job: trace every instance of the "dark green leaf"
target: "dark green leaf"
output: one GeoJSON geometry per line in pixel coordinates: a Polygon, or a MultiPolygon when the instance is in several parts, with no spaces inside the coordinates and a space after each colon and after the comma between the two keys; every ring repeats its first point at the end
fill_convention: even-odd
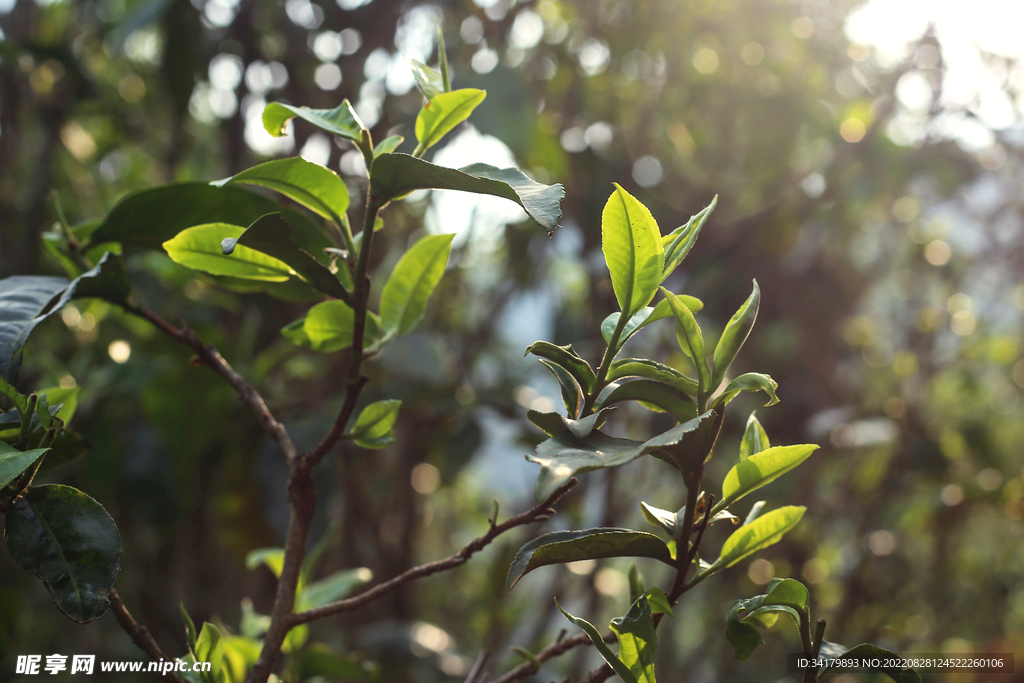
{"type": "Polygon", "coordinates": [[[387,338],[408,334],[420,323],[425,315],[427,302],[444,274],[454,234],[427,235],[415,243],[400,259],[384,285],[381,297],[380,312],[383,333],[387,338]]]}
{"type": "Polygon", "coordinates": [[[612,409],[603,409],[579,420],[574,420],[557,413],[544,413],[534,410],[529,410],[526,417],[549,436],[557,436],[567,430],[578,438],[582,439],[592,432],[595,428],[599,428],[604,422],[603,414],[612,409]]]}
{"type": "MultiPolygon", "coordinates": [[[[0,376],[12,384],[16,384],[20,365],[22,348],[33,329],[52,312],[49,306],[52,300],[68,287],[69,281],[61,277],[37,276],[15,276],[0,280],[0,376]]],[[[4,389],[4,395],[13,399],[9,390],[4,389]]]]}
{"type": "Polygon", "coordinates": [[[742,460],[730,470],[723,481],[722,490],[722,498],[715,506],[711,513],[718,512],[753,491],[769,483],[804,462],[819,446],[811,444],[781,446],[773,447],[750,456],[747,460],[742,460]]]}
{"type": "Polygon", "coordinates": [[[13,503],[7,515],[5,535],[11,555],[24,569],[37,575],[47,587],[60,610],[76,622],[84,623],[102,616],[109,604],[107,596],[119,571],[121,556],[121,545],[118,531],[113,521],[100,504],[77,489],[59,485],[47,485],[31,488],[13,503]]]}
{"type": "Polygon", "coordinates": [[[657,381],[671,386],[680,391],[695,395],[698,391],[697,381],[668,366],[652,360],[635,358],[626,358],[614,362],[610,367],[607,377],[608,382],[630,377],[638,377],[657,381]]]}
{"type": "Polygon", "coordinates": [[[562,367],[573,376],[583,391],[587,393],[593,390],[596,380],[596,376],[590,364],[576,353],[571,344],[566,346],[560,346],[544,341],[538,341],[526,348],[526,354],[532,353],[540,358],[544,358],[562,367]]]}
{"type": "Polygon", "coordinates": [[[759,373],[746,373],[732,380],[723,392],[715,399],[713,406],[725,406],[742,391],[754,392],[763,391],[769,395],[769,402],[764,405],[766,407],[776,404],[779,400],[776,394],[777,384],[770,376],[759,373]]]}
{"type": "Polygon", "coordinates": [[[747,338],[755,322],[759,307],[760,293],[756,280],[754,280],[752,293],[744,303],[728,322],[714,351],[711,389],[716,389],[724,379],[727,371],[747,338]]]}
{"type": "Polygon", "coordinates": [[[65,429],[58,435],[44,461],[39,472],[44,474],[76,460],[84,455],[90,447],[80,434],[65,429]]]}
{"type": "Polygon", "coordinates": [[[616,183],[615,190],[609,198],[602,212],[602,248],[609,271],[616,298],[622,313],[630,316],[647,306],[657,291],[664,263],[664,250],[658,225],[648,209],[616,183]]]}
{"type": "Polygon", "coordinates": [[[637,683],[637,679],[629,668],[615,655],[604,641],[602,636],[598,629],[585,620],[574,616],[563,610],[556,600],[556,605],[563,615],[575,625],[581,628],[590,638],[598,651],[624,683],[637,683]]]}
{"type": "Polygon", "coordinates": [[[655,670],[657,639],[651,609],[645,596],[641,596],[631,607],[625,616],[615,618],[611,622],[611,629],[616,633],[619,645],[618,658],[628,667],[639,683],[656,683],[655,670]]]}
{"type": "Polygon", "coordinates": [[[697,214],[691,217],[687,223],[662,238],[665,251],[664,260],[664,267],[661,280],[663,281],[675,270],[691,249],[704,225],[717,203],[717,194],[708,206],[697,214]]]}
{"type": "Polygon", "coordinates": [[[0,440],[0,489],[1,489],[27,470],[41,457],[50,449],[37,449],[26,451],[20,451],[0,440]]]}
{"type": "Polygon", "coordinates": [[[419,149],[424,150],[436,144],[457,125],[467,119],[473,111],[486,97],[486,91],[468,88],[447,92],[439,93],[429,99],[420,110],[415,125],[415,132],[419,145],[419,149]]]}
{"type": "Polygon", "coordinates": [[[735,658],[739,661],[746,661],[757,647],[765,642],[758,629],[752,624],[742,620],[741,612],[748,611],[759,607],[764,596],[757,597],[738,601],[733,604],[728,611],[725,620],[725,626],[727,638],[734,648],[735,658]]]}
{"type": "Polygon", "coordinates": [[[381,448],[393,442],[394,436],[391,430],[398,417],[401,401],[392,399],[374,402],[364,408],[350,431],[345,434],[345,438],[353,440],[357,444],[366,448],[381,448]]]}
{"type": "Polygon", "coordinates": [[[762,425],[756,417],[755,413],[751,413],[748,419],[743,437],[741,443],[739,454],[740,461],[745,460],[752,455],[768,449],[771,445],[768,437],[762,425]]]}
{"type": "Polygon", "coordinates": [[[220,242],[223,255],[231,255],[237,246],[245,246],[283,262],[318,290],[335,298],[349,300],[349,295],[334,274],[311,254],[298,246],[292,237],[292,226],[279,212],[260,217],[238,237],[226,237],[220,242]]]}
{"type": "Polygon", "coordinates": [[[114,241],[146,248],[156,248],[182,231],[195,225],[215,223],[226,223],[234,225],[248,225],[264,214],[280,210],[278,204],[271,199],[238,187],[217,187],[204,182],[185,182],[159,186],[132,193],[118,202],[90,237],[90,244],[114,241]]]}
{"type": "Polygon", "coordinates": [[[545,534],[524,545],[517,553],[511,564],[507,580],[507,587],[510,591],[524,575],[539,567],[556,564],[563,564],[581,560],[617,557],[645,557],[657,559],[668,564],[672,564],[672,558],[664,541],[650,533],[617,528],[594,528],[580,531],[558,531],[545,534]]]}
{"type": "MultiPolygon", "coordinates": [[[[19,419],[16,421],[20,422],[20,415],[24,413],[28,408],[28,398],[21,394],[2,376],[0,376],[0,394],[6,397],[14,405],[19,419]]],[[[0,321],[0,332],[3,328],[3,323],[0,321]]],[[[2,286],[2,281],[0,281],[0,286],[2,286]]]]}
{"type": "Polygon", "coordinates": [[[269,103],[265,108],[262,117],[264,127],[271,136],[279,137],[283,135],[285,126],[289,120],[297,116],[330,133],[357,142],[361,140],[362,131],[365,127],[346,98],[339,106],[333,109],[313,109],[304,106],[298,107],[276,102],[269,103]]]}
{"type": "Polygon", "coordinates": [[[680,347],[693,363],[698,373],[698,383],[701,394],[707,394],[713,389],[711,382],[711,375],[706,364],[704,340],[700,329],[691,311],[682,300],[674,294],[662,288],[663,293],[668,302],[677,323],[677,337],[680,347]]]}
{"type": "Polygon", "coordinates": [[[267,161],[228,178],[212,184],[219,186],[234,183],[254,184],[279,192],[323,217],[340,225],[349,205],[349,195],[345,183],[334,171],[299,157],[267,161]]]}
{"type": "MultiPolygon", "coordinates": [[[[620,337],[618,345],[620,348],[640,329],[651,323],[672,316],[671,309],[667,300],[663,299],[655,307],[645,307],[633,315],[626,324],[620,337]]],[[[606,317],[601,326],[602,336],[607,343],[611,343],[611,337],[621,314],[617,312],[606,317]]],[[[703,308],[703,304],[699,299],[686,295],[677,295],[694,314],[703,308]]]]}
{"type": "Polygon", "coordinates": [[[628,572],[628,578],[630,589],[630,597],[631,603],[634,602],[646,593],[646,586],[642,575],[637,567],[635,562],[631,562],[628,572]]]}
{"type": "Polygon", "coordinates": [[[642,379],[624,383],[617,386],[601,403],[602,408],[627,400],[636,400],[646,407],[667,412],[678,421],[682,422],[695,418],[698,413],[697,405],[685,394],[675,387],[653,380],[642,379]]]}
{"type": "Polygon", "coordinates": [[[569,416],[574,420],[579,417],[585,402],[585,394],[574,376],[561,366],[544,358],[539,361],[552,372],[559,384],[563,402],[569,416]]]}
{"type": "Polygon", "coordinates": [[[644,442],[612,437],[596,430],[581,439],[566,431],[539,444],[534,455],[526,455],[527,459],[542,466],[538,477],[537,498],[542,500],[551,494],[555,489],[574,475],[598,469],[624,465],[640,457],[681,443],[688,434],[697,431],[703,422],[710,422],[709,414],[690,420],[644,442]]]}
{"type": "Polygon", "coordinates": [[[533,181],[517,169],[500,169],[484,164],[476,164],[457,170],[438,166],[406,154],[391,153],[381,155],[374,160],[371,175],[371,192],[380,202],[386,202],[420,189],[441,189],[458,190],[501,197],[515,202],[524,208],[528,215],[550,234],[557,226],[557,222],[561,214],[560,203],[565,194],[561,184],[545,185],[533,181]]]}

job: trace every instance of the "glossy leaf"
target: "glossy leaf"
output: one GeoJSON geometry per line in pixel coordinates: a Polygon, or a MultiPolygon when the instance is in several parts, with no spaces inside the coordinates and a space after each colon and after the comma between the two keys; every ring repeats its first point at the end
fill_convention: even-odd
{"type": "Polygon", "coordinates": [[[249,247],[239,246],[229,255],[224,254],[221,245],[224,239],[241,237],[246,230],[238,226],[221,223],[215,223],[190,227],[162,245],[172,260],[187,267],[207,273],[251,280],[274,282],[285,282],[291,277],[292,269],[284,262],[249,247]]]}
{"type": "Polygon", "coordinates": [[[182,231],[195,225],[217,223],[248,225],[264,214],[280,210],[279,205],[271,199],[239,187],[217,187],[205,182],[185,182],[163,185],[129,194],[118,202],[91,235],[90,244],[113,241],[145,248],[156,248],[182,231]]]}
{"type": "Polygon", "coordinates": [[[609,271],[616,298],[622,313],[630,316],[647,306],[657,291],[664,263],[663,254],[664,250],[658,225],[647,208],[615,183],[615,190],[609,198],[602,212],[602,248],[609,271]]]}
{"type": "Polygon", "coordinates": [[[205,622],[196,640],[195,656],[197,661],[211,663],[211,671],[204,671],[200,674],[204,683],[222,683],[225,673],[222,668],[222,664],[224,653],[223,637],[219,628],[213,624],[205,622]]]}
{"type": "Polygon", "coordinates": [[[740,446],[739,457],[740,461],[745,460],[752,455],[768,449],[771,445],[766,432],[754,413],[751,413],[748,419],[740,446]]]}
{"type": "Polygon", "coordinates": [[[453,234],[426,236],[415,243],[400,259],[384,285],[381,297],[380,314],[383,332],[386,337],[403,335],[412,331],[422,320],[425,315],[427,302],[444,274],[449,256],[453,234]]]}
{"type": "Polygon", "coordinates": [[[485,164],[475,164],[457,170],[439,166],[406,154],[388,153],[379,155],[373,162],[370,185],[371,193],[383,203],[420,189],[437,189],[458,190],[501,197],[518,203],[528,215],[550,234],[554,231],[561,213],[560,203],[565,194],[561,184],[547,185],[535,182],[517,169],[501,169],[485,164]]]}
{"type": "Polygon", "coordinates": [[[678,228],[671,233],[663,237],[663,243],[665,251],[664,260],[664,266],[661,280],[663,281],[674,271],[689,252],[696,240],[700,232],[717,203],[717,194],[710,204],[696,215],[692,216],[686,224],[678,228]]]}
{"type": "Polygon", "coordinates": [[[335,572],[329,576],[305,586],[296,597],[296,611],[303,611],[318,608],[344,598],[349,595],[356,589],[364,585],[373,578],[372,572],[365,568],[346,569],[335,572]]]}
{"type": "Polygon", "coordinates": [[[348,190],[343,180],[332,170],[299,157],[292,157],[262,163],[213,184],[219,186],[235,183],[252,184],[268,188],[286,196],[321,216],[340,224],[349,206],[348,190]]]}
{"type": "Polygon", "coordinates": [[[582,629],[591,639],[595,647],[609,665],[624,683],[638,683],[630,668],[623,663],[611,650],[604,641],[601,633],[594,625],[581,618],[575,617],[564,610],[555,599],[556,605],[565,617],[575,625],[582,629]]]}
{"type": "Polygon", "coordinates": [[[579,418],[585,401],[585,393],[573,375],[560,365],[543,358],[539,361],[552,372],[559,384],[561,392],[561,396],[568,415],[574,420],[579,418]]]}
{"type": "Polygon", "coordinates": [[[539,567],[583,560],[616,557],[649,557],[671,565],[672,559],[665,542],[655,535],[650,533],[617,528],[594,528],[580,531],[558,531],[545,534],[529,542],[518,551],[511,564],[506,583],[509,590],[526,574],[539,567]]]}
{"type": "Polygon", "coordinates": [[[291,224],[279,213],[264,215],[258,219],[237,237],[225,237],[221,242],[222,255],[231,256],[239,245],[271,257],[285,264],[318,290],[337,299],[348,300],[349,295],[337,278],[328,268],[311,254],[297,245],[292,237],[293,231],[291,224]]]}
{"type": "Polygon", "coordinates": [[[677,339],[682,350],[692,361],[697,371],[699,389],[702,394],[706,394],[712,389],[710,373],[707,366],[705,357],[706,353],[702,333],[691,311],[682,300],[674,294],[662,288],[663,292],[677,323],[677,339]]]}
{"type": "Polygon", "coordinates": [[[527,347],[526,354],[533,354],[559,365],[572,375],[585,393],[592,391],[596,382],[596,375],[590,364],[576,353],[571,344],[566,346],[560,346],[544,341],[537,341],[527,347]]]}
{"type": "Polygon", "coordinates": [[[802,506],[784,506],[761,516],[749,524],[740,527],[728,538],[722,548],[720,556],[713,565],[718,568],[725,568],[733,565],[753,553],[770,546],[777,542],[800,521],[806,509],[802,506]]]}
{"type": "Polygon", "coordinates": [[[769,401],[764,407],[775,405],[779,400],[776,394],[777,384],[769,375],[758,373],[746,373],[732,380],[723,392],[714,402],[714,406],[726,405],[741,392],[745,391],[750,392],[763,391],[769,395],[769,401]]]}
{"type": "Polygon", "coordinates": [[[384,447],[394,441],[394,436],[392,428],[397,419],[402,401],[393,399],[374,402],[364,408],[350,431],[345,434],[345,438],[353,440],[357,444],[365,448],[375,449],[384,447]]]}
{"type": "Polygon", "coordinates": [[[604,408],[619,402],[630,400],[638,401],[647,408],[667,412],[678,421],[682,422],[695,418],[698,413],[697,405],[690,398],[674,387],[657,381],[641,379],[620,384],[601,402],[601,407],[604,408]]]}
{"type": "MultiPolygon", "coordinates": [[[[0,394],[7,398],[14,405],[19,417],[28,409],[28,398],[21,394],[2,376],[0,376],[0,394]]],[[[0,328],[2,328],[3,323],[0,323],[0,328]]]]}
{"type": "Polygon", "coordinates": [[[742,460],[730,470],[723,481],[722,490],[722,499],[715,506],[713,513],[725,508],[746,495],[769,483],[803,463],[819,446],[811,444],[772,447],[742,460]]]}
{"type": "Polygon", "coordinates": [[[640,503],[644,518],[651,524],[659,527],[666,531],[671,539],[675,539],[679,534],[680,526],[680,521],[677,513],[661,509],[650,505],[645,502],[640,503]]]}
{"type": "Polygon", "coordinates": [[[536,494],[538,499],[542,500],[551,494],[555,489],[574,475],[598,469],[621,466],[641,457],[680,443],[689,434],[697,431],[709,416],[705,415],[681,424],[644,442],[612,437],[596,430],[581,439],[566,431],[539,444],[534,455],[526,455],[527,459],[541,465],[536,494]]]}
{"type": "Polygon", "coordinates": [[[733,604],[726,615],[725,624],[727,637],[734,648],[736,659],[742,661],[747,660],[757,646],[764,643],[763,638],[755,625],[771,626],[779,613],[788,614],[799,629],[809,628],[809,616],[807,610],[809,599],[809,593],[804,585],[792,579],[780,579],[776,578],[769,583],[766,593],[749,599],[740,600],[733,604]]]}
{"type": "Polygon", "coordinates": [[[755,279],[752,293],[726,325],[714,352],[711,388],[715,390],[724,379],[727,371],[731,365],[754,325],[759,308],[760,291],[755,279]]]}
{"type": "Polygon", "coordinates": [[[439,93],[429,99],[420,110],[415,125],[415,132],[420,149],[424,150],[436,144],[457,125],[467,119],[476,107],[486,99],[486,91],[468,88],[447,92],[439,93]]]}
{"type": "MultiPolygon", "coordinates": [[[[281,330],[283,336],[292,343],[323,353],[334,352],[351,346],[354,332],[354,312],[344,301],[326,301],[312,307],[304,318],[292,322],[281,330]]],[[[379,320],[375,314],[368,313],[364,335],[364,348],[370,340],[378,339],[379,331],[379,320]]]]}
{"type": "Polygon", "coordinates": [[[35,464],[35,462],[49,450],[45,448],[25,451],[20,451],[0,440],[0,490],[35,464]]]}
{"type": "Polygon", "coordinates": [[[373,151],[373,154],[375,158],[382,154],[394,152],[401,144],[405,138],[399,135],[393,135],[386,138],[376,145],[373,151]]]}
{"type": "Polygon", "coordinates": [[[429,100],[437,96],[446,92],[444,80],[440,71],[429,66],[415,59],[406,56],[407,61],[409,62],[412,73],[418,87],[424,96],[429,100]]]}
{"type": "Polygon", "coordinates": [[[613,408],[599,410],[580,420],[571,419],[558,413],[544,413],[534,410],[528,410],[527,416],[530,421],[543,431],[550,436],[556,436],[568,430],[574,436],[581,439],[590,434],[595,428],[599,428],[604,423],[604,414],[613,408]]]}
{"type": "Polygon", "coordinates": [[[262,119],[264,127],[269,134],[276,137],[284,136],[286,124],[294,117],[298,117],[329,133],[357,142],[361,140],[362,131],[365,127],[346,98],[339,106],[333,109],[313,109],[304,106],[298,107],[282,103],[274,102],[268,104],[263,111],[262,119]]]}
{"type": "Polygon", "coordinates": [[[613,362],[606,377],[609,382],[629,377],[638,377],[657,381],[671,386],[680,391],[695,395],[698,391],[697,381],[668,366],[652,360],[636,358],[626,358],[613,362]]]}
{"type": "Polygon", "coordinates": [[[74,488],[60,485],[46,485],[31,488],[14,502],[7,514],[5,536],[11,556],[26,570],[33,573],[43,581],[60,610],[77,623],[86,623],[103,615],[109,604],[107,596],[119,572],[121,556],[121,544],[117,528],[109,515],[98,502],[74,488]]]}
{"type": "Polygon", "coordinates": [[[657,637],[651,609],[646,596],[642,596],[632,604],[626,615],[612,620],[610,626],[617,636],[619,647],[618,658],[628,667],[639,683],[656,683],[655,672],[655,665],[657,645],[657,637]]]}
{"type": "MultiPolygon", "coordinates": [[[[663,299],[654,307],[645,307],[633,315],[626,324],[620,337],[618,344],[620,348],[637,332],[650,323],[672,316],[671,309],[667,300],[663,299]]],[[[611,337],[618,322],[621,313],[616,312],[611,314],[604,319],[601,326],[602,336],[607,343],[611,343],[611,337]]],[[[694,314],[703,308],[703,303],[697,298],[686,295],[677,295],[694,314]]]]}

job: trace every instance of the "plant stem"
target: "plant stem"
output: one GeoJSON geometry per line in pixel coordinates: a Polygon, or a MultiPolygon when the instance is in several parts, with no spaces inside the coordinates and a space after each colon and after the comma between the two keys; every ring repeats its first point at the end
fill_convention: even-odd
{"type": "Polygon", "coordinates": [[[31,427],[34,415],[35,415],[38,398],[37,394],[33,393],[28,396],[26,410],[22,415],[21,425],[17,445],[17,449],[23,451],[27,448],[31,434],[31,427]]]}
{"type": "MultiPolygon", "coordinates": [[[[811,645],[810,660],[816,660],[819,656],[823,640],[823,636],[826,626],[826,620],[822,619],[817,621],[815,632],[811,645]]],[[[818,676],[818,667],[815,663],[806,668],[803,679],[803,683],[816,683],[818,676]]]]}
{"type": "Polygon", "coordinates": [[[627,316],[622,312],[613,331],[596,374],[595,384],[591,392],[587,395],[582,412],[580,417],[586,417],[592,413],[594,404],[603,389],[610,366],[618,352],[618,341],[628,321],[631,316],[627,316]]]}

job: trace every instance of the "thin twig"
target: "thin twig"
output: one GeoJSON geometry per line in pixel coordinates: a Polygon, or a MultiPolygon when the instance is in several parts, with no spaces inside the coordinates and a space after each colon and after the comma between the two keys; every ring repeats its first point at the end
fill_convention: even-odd
{"type": "Polygon", "coordinates": [[[412,568],[353,597],[335,602],[322,607],[291,615],[287,620],[290,627],[305,623],[339,613],[354,610],[411,581],[461,566],[473,555],[488,545],[499,535],[513,528],[533,522],[553,514],[553,506],[573,487],[579,482],[576,478],[572,478],[557,489],[545,500],[526,511],[507,520],[501,524],[497,524],[492,520],[488,532],[472,541],[456,553],[444,559],[412,568]]]}
{"type": "MultiPolygon", "coordinates": [[[[593,644],[590,638],[585,632],[568,638],[562,638],[535,655],[538,662],[543,662],[563,654],[577,647],[593,644]]],[[[534,674],[539,668],[535,662],[525,662],[491,683],[511,683],[534,674]]],[[[614,638],[614,633],[609,633],[604,636],[605,642],[612,642],[614,638]]]]}
{"type": "MultiPolygon", "coordinates": [[[[164,654],[146,627],[139,625],[130,614],[115,589],[111,589],[108,596],[111,607],[118,622],[137,646],[141,649],[154,661],[173,661],[164,654]]],[[[176,683],[186,683],[175,671],[169,671],[167,675],[176,683]]],[[[163,681],[163,675],[158,675],[163,681]]]]}
{"type": "Polygon", "coordinates": [[[142,307],[128,307],[127,311],[147,320],[169,336],[194,350],[200,363],[211,368],[223,377],[235,390],[239,396],[252,410],[268,435],[279,445],[289,463],[296,458],[296,449],[282,424],[277,421],[267,407],[262,397],[257,390],[236,372],[213,346],[205,344],[196,333],[179,318],[180,328],[174,326],[150,310],[142,307]]]}
{"type": "Polygon", "coordinates": [[[480,683],[485,674],[484,669],[491,653],[485,649],[480,654],[467,676],[464,683],[480,683]]]}

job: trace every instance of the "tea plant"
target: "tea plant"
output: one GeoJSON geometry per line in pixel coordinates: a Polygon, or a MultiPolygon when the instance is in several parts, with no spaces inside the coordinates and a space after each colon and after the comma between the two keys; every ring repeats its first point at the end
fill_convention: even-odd
{"type": "MultiPolygon", "coordinates": [[[[317,497],[310,470],[344,441],[371,450],[391,444],[402,402],[391,399],[364,404],[364,363],[395,339],[416,329],[447,266],[453,235],[424,235],[407,250],[384,280],[379,302],[371,302],[371,254],[388,205],[420,189],[448,189],[498,196],[515,202],[550,235],[559,220],[563,187],[535,182],[520,171],[477,164],[454,171],[421,158],[487,97],[481,89],[452,89],[441,40],[438,69],[413,61],[414,76],[426,100],[414,124],[417,143],[411,154],[396,152],[404,138],[394,135],[376,144],[348,101],[326,111],[271,102],[262,114],[267,132],[279,137],[295,117],[352,144],[366,162],[368,185],[357,230],[349,221],[349,195],[345,182],[331,170],[298,157],[265,162],[216,183],[184,182],[155,187],[127,196],[101,219],[45,235],[44,246],[71,277],[23,276],[0,280],[0,391],[11,407],[0,415],[0,510],[6,513],[5,536],[12,558],[41,579],[61,611],[80,624],[101,617],[110,605],[129,636],[154,660],[171,660],[129,612],[114,589],[122,550],[116,525],[100,504],[75,488],[53,484],[33,486],[35,478],[85,454],[83,438],[66,427],[74,415],[78,388],[46,388],[23,394],[17,389],[23,350],[34,328],[74,299],[98,297],[147,322],[194,353],[192,362],[214,370],[232,387],[278,446],[288,467],[287,492],[290,515],[284,547],[250,552],[248,567],[268,566],[278,578],[271,614],[260,615],[246,602],[237,630],[204,623],[198,630],[182,604],[188,651],[180,662],[210,661],[213,670],[199,674],[175,665],[171,678],[206,683],[309,679],[312,675],[361,679],[373,674],[364,664],[309,639],[308,623],[360,607],[414,580],[461,566],[506,530],[544,520],[584,472],[620,466],[650,454],[680,475],[685,503],[675,512],[641,503],[645,518],[664,535],[615,527],[547,533],[525,545],[512,561],[507,588],[538,567],[587,559],[637,557],[658,560],[676,571],[671,586],[647,588],[635,566],[630,574],[631,606],[606,635],[584,619],[562,612],[585,632],[527,656],[527,662],[496,680],[506,682],[532,675],[544,661],[591,641],[609,664],[587,676],[596,681],[615,674],[629,683],[655,680],[656,628],[690,588],[777,541],[800,521],[805,508],[789,505],[765,512],[763,500],[752,506],[742,522],[731,510],[741,499],[802,463],[817,448],[812,445],[772,446],[758,420],[750,416],[736,463],[715,493],[705,490],[704,465],[711,456],[728,404],[742,391],[763,391],[776,403],[776,383],[765,374],[727,375],[754,324],[761,295],[756,284],[711,351],[694,316],[702,302],[660,286],[689,253],[715,203],[664,237],[648,209],[617,185],[602,213],[603,249],[620,311],[605,318],[600,329],[608,345],[596,369],[571,348],[539,340],[528,348],[557,378],[567,414],[530,411],[527,417],[548,436],[529,458],[541,466],[535,507],[499,523],[497,508],[487,531],[454,554],[368,586],[369,570],[354,568],[312,580],[323,545],[305,553],[317,497]],[[348,350],[343,402],[331,428],[313,448],[301,453],[258,391],[180,317],[177,326],[155,314],[132,287],[120,253],[124,250],[156,250],[236,291],[261,291],[292,300],[324,299],[280,332],[292,343],[326,354],[348,350]],[[619,357],[626,343],[643,328],[664,318],[674,322],[679,345],[692,367],[685,372],[652,359],[619,357]],[[615,406],[631,401],[670,415],[677,425],[644,441],[615,437],[601,431],[615,406]],[[699,556],[704,531],[715,522],[738,526],[711,563],[699,556]],[[281,194],[306,210],[288,209],[246,185],[281,194]]],[[[794,580],[773,581],[765,595],[737,602],[728,613],[725,632],[742,660],[762,641],[756,626],[768,626],[780,611],[791,615],[799,626],[805,654],[837,658],[845,649],[823,642],[821,626],[811,635],[807,590],[794,580]]],[[[484,680],[483,656],[466,681],[484,680]]],[[[889,672],[898,680],[915,680],[910,673],[889,672]]],[[[817,667],[804,680],[817,680],[817,667]]]]}

